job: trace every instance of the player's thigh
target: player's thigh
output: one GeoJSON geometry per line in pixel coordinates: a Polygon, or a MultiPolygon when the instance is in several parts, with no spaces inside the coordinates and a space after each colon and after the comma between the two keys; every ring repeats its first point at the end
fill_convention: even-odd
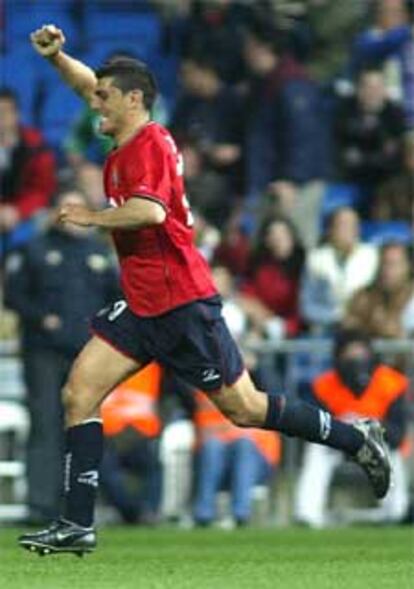
{"type": "Polygon", "coordinates": [[[223,385],[219,391],[213,393],[209,393],[209,397],[223,414],[234,423],[237,425],[247,427],[261,427],[265,420],[268,404],[267,395],[261,391],[257,390],[247,371],[245,369],[240,377],[231,385],[223,385]]]}
{"type": "Polygon", "coordinates": [[[129,357],[119,351],[101,338],[94,336],[84,347],[76,359],[72,367],[66,384],[64,388],[64,402],[67,410],[80,410],[91,414],[97,408],[108,393],[129,376],[137,372],[144,364],[137,360],[129,357]]]}

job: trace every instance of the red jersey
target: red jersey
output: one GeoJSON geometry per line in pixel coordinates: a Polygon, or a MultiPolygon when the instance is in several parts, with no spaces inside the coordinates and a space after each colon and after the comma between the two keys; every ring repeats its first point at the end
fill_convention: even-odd
{"type": "Polygon", "coordinates": [[[166,219],[163,224],[134,230],[113,230],[113,236],[121,268],[121,283],[128,305],[135,314],[142,316],[155,316],[192,301],[213,296],[216,292],[208,265],[194,245],[191,213],[185,193],[182,172],[182,160],[172,137],[166,129],[154,122],[150,122],[125,144],[111,153],[107,159],[104,170],[104,180],[105,192],[111,206],[121,206],[129,199],[135,197],[146,198],[160,203],[166,211],[166,219]]]}

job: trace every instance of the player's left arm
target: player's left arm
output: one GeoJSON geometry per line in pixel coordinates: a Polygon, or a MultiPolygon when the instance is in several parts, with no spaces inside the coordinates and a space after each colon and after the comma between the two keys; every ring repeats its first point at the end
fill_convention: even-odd
{"type": "Polygon", "coordinates": [[[166,211],[161,203],[144,197],[131,197],[123,206],[94,211],[82,205],[65,205],[60,208],[58,212],[58,218],[61,223],[72,223],[77,225],[95,227],[112,230],[117,229],[132,230],[162,224],[166,218],[166,211]]]}

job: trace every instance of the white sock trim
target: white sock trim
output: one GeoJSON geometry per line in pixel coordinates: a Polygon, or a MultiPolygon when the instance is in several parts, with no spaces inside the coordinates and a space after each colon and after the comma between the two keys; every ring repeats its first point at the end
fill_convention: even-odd
{"type": "Polygon", "coordinates": [[[103,422],[104,421],[100,418],[92,418],[81,422],[78,424],[76,425],[85,425],[89,423],[94,423],[94,422],[102,424],[103,422]]]}

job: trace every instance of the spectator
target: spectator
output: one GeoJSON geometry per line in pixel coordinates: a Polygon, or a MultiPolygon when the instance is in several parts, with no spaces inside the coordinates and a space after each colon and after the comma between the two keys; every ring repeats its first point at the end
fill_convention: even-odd
{"type": "Polygon", "coordinates": [[[318,81],[324,84],[341,75],[349,57],[349,41],[361,27],[361,19],[365,16],[366,8],[365,3],[360,0],[348,0],[342,3],[335,0],[312,0],[304,3],[306,12],[305,19],[309,33],[309,69],[318,81]]]}
{"type": "MultiPolygon", "coordinates": [[[[59,514],[61,473],[63,458],[63,433],[61,397],[61,390],[71,364],[89,335],[88,319],[117,295],[117,276],[113,266],[111,253],[94,234],[83,228],[68,224],[64,226],[52,225],[47,232],[34,238],[24,250],[11,253],[7,260],[5,304],[19,314],[21,331],[21,347],[28,406],[31,420],[31,427],[27,452],[28,499],[31,520],[42,521],[59,514]]],[[[81,193],[72,190],[60,192],[58,199],[58,204],[84,204],[85,200],[81,193]]]]}
{"type": "Polygon", "coordinates": [[[385,338],[396,338],[407,337],[414,334],[414,283],[411,266],[412,260],[409,250],[406,246],[396,243],[389,243],[382,247],[378,271],[373,282],[364,288],[355,292],[348,305],[344,320],[344,326],[351,328],[357,328],[363,330],[372,337],[385,338]]]}
{"type": "Polygon", "coordinates": [[[220,77],[228,83],[235,83],[243,79],[245,71],[242,54],[243,30],[255,9],[246,4],[229,0],[194,0],[183,4],[169,2],[165,3],[170,11],[176,11],[178,17],[170,23],[169,32],[172,41],[178,42],[178,51],[184,58],[193,55],[204,55],[217,67],[220,77]]]}
{"type": "Polygon", "coordinates": [[[377,196],[372,215],[374,219],[382,221],[405,221],[410,222],[413,226],[414,220],[414,131],[410,131],[405,137],[404,144],[403,163],[403,167],[400,173],[392,177],[379,186],[377,196]]]}
{"type": "Polygon", "coordinates": [[[216,286],[221,297],[223,306],[222,313],[226,321],[226,323],[233,337],[240,342],[246,330],[247,324],[246,317],[239,303],[234,279],[227,267],[216,264],[213,267],[213,276],[216,286]]]}
{"type": "Polygon", "coordinates": [[[403,99],[406,123],[410,128],[414,126],[414,46],[413,31],[406,0],[378,0],[376,12],[373,26],[359,35],[356,39],[354,44],[352,61],[354,70],[359,70],[364,67],[375,65],[382,62],[384,66],[383,70],[385,75],[386,85],[392,93],[394,98],[403,99]]]}
{"type": "Polygon", "coordinates": [[[374,246],[360,242],[359,223],[358,215],[353,209],[346,207],[341,207],[332,214],[328,224],[326,243],[310,251],[308,256],[301,294],[301,307],[302,315],[313,333],[329,332],[342,320],[346,306],[354,292],[368,284],[374,277],[377,267],[377,252],[374,246]]]}
{"type": "Polygon", "coordinates": [[[386,94],[383,74],[378,70],[364,70],[358,78],[356,96],[344,99],[340,105],[336,117],[336,136],[339,172],[345,180],[359,185],[362,189],[364,198],[362,205],[365,215],[369,214],[372,201],[377,185],[398,170],[399,166],[401,147],[401,142],[404,126],[403,114],[400,108],[387,99],[386,94]]]}
{"type": "Polygon", "coordinates": [[[41,134],[38,130],[21,125],[17,98],[11,90],[2,87],[0,91],[0,233],[3,237],[2,249],[7,249],[30,237],[34,231],[33,222],[34,216],[47,207],[55,188],[55,161],[52,151],[48,149],[41,134]],[[16,233],[20,226],[20,234],[16,233]]]}
{"type": "Polygon", "coordinates": [[[300,327],[298,303],[300,278],[304,261],[304,252],[294,228],[288,220],[281,217],[272,217],[265,221],[258,235],[256,247],[251,258],[247,278],[241,287],[241,297],[240,301],[254,332],[258,337],[277,341],[286,336],[294,336],[298,334],[300,327]]]}
{"type": "MultiPolygon", "coordinates": [[[[407,378],[401,373],[377,361],[368,338],[358,331],[345,331],[338,334],[335,344],[334,367],[316,378],[312,385],[314,400],[324,411],[328,411],[336,418],[346,422],[362,418],[380,419],[384,424],[393,464],[394,484],[387,496],[382,502],[377,516],[379,521],[400,522],[408,509],[408,481],[404,463],[399,449],[405,437],[407,426],[407,413],[405,397],[409,383],[407,378]]],[[[296,519],[313,527],[323,527],[329,523],[328,504],[329,489],[335,470],[345,459],[340,453],[334,454],[331,449],[307,443],[304,450],[303,465],[296,490],[295,513],[296,519]]]]}
{"type": "Polygon", "coordinates": [[[240,99],[233,89],[225,85],[219,77],[217,67],[205,57],[194,56],[186,59],[182,62],[181,73],[183,92],[177,103],[176,109],[171,122],[171,128],[178,141],[188,139],[196,141],[207,161],[218,170],[224,173],[234,174],[234,168],[240,157],[240,122],[241,118],[240,99]]]}
{"type": "Polygon", "coordinates": [[[300,185],[315,179],[323,178],[326,174],[325,128],[322,121],[320,95],[318,88],[307,76],[302,66],[291,57],[283,53],[279,40],[281,35],[271,27],[253,22],[245,38],[244,52],[247,65],[251,75],[246,102],[244,155],[245,159],[245,194],[255,204],[272,181],[283,180],[300,185]]]}
{"type": "Polygon", "coordinates": [[[181,145],[181,153],[183,158],[186,193],[193,209],[203,216],[207,222],[222,230],[230,214],[232,205],[232,201],[229,183],[224,176],[213,169],[206,164],[205,157],[196,142],[187,141],[181,145]]]}
{"type": "Polygon", "coordinates": [[[229,489],[231,494],[231,510],[233,519],[236,525],[246,525],[251,516],[252,491],[255,486],[268,483],[274,469],[280,458],[280,438],[276,433],[253,429],[241,429],[231,424],[218,410],[205,394],[198,391],[195,398],[194,422],[196,430],[197,449],[196,460],[196,492],[194,502],[194,517],[197,524],[204,526],[211,524],[216,517],[216,494],[223,489],[229,489]]]}
{"type": "Polygon", "coordinates": [[[161,475],[158,438],[161,430],[161,423],[158,411],[158,404],[161,388],[161,368],[155,364],[150,364],[142,371],[134,375],[116,388],[103,403],[102,408],[105,442],[103,458],[100,470],[101,486],[105,495],[120,513],[124,522],[152,525],[158,522],[161,487],[161,475]],[[127,484],[132,482],[128,474],[139,480],[139,488],[134,490],[127,484]]]}

